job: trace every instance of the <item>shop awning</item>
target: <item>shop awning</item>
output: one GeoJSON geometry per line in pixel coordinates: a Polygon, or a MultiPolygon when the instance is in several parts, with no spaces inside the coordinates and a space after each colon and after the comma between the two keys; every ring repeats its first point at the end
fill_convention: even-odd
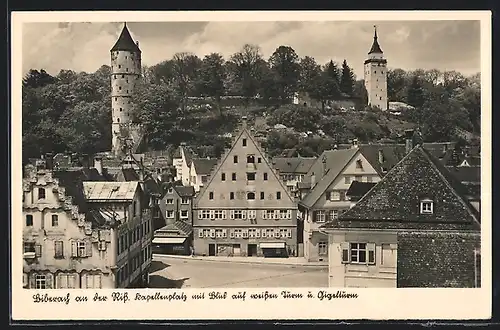
{"type": "Polygon", "coordinates": [[[274,249],[285,248],[285,242],[264,242],[259,244],[261,249],[269,248],[274,249]]]}
{"type": "Polygon", "coordinates": [[[158,237],[153,239],[152,244],[181,244],[185,242],[186,238],[184,237],[158,237]]]}

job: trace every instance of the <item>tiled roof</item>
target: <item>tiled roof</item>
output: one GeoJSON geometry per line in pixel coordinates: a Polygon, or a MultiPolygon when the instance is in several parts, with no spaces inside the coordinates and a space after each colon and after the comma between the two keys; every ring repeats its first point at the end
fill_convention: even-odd
{"type": "Polygon", "coordinates": [[[316,157],[286,157],[288,158],[280,157],[276,157],[272,159],[274,167],[279,170],[280,173],[295,173],[306,174],[317,159],[316,157]]]}
{"type": "Polygon", "coordinates": [[[378,37],[376,31],[375,29],[375,31],[374,38],[372,46],[368,54],[377,53],[383,53],[380,46],[378,42],[378,37]]]}
{"type": "Polygon", "coordinates": [[[405,145],[401,144],[365,144],[359,146],[360,151],[367,160],[377,172],[381,176],[382,176],[395,165],[405,156],[406,150],[405,145]]]}
{"type": "Polygon", "coordinates": [[[179,236],[183,236],[186,237],[192,234],[192,226],[188,223],[184,221],[175,221],[175,222],[167,224],[167,225],[157,230],[160,231],[175,231],[179,232],[179,236]]]}
{"type": "Polygon", "coordinates": [[[65,189],[65,194],[71,197],[74,204],[78,206],[80,212],[85,214],[86,220],[92,222],[93,226],[101,226],[107,222],[98,211],[88,207],[87,201],[85,197],[84,190],[84,186],[83,181],[87,179],[86,174],[82,171],[73,171],[61,170],[59,171],[54,171],[53,174],[54,178],[57,178],[59,185],[65,189]]]}
{"type": "Polygon", "coordinates": [[[119,37],[117,41],[113,47],[112,47],[111,51],[116,51],[123,50],[127,51],[138,52],[140,53],[141,51],[138,46],[134,41],[131,36],[126,25],[127,24],[125,24],[119,37]]]}
{"type": "Polygon", "coordinates": [[[463,183],[467,182],[468,183],[480,183],[481,181],[481,167],[479,166],[465,166],[455,167],[447,166],[447,168],[453,176],[461,182],[463,183]]]}
{"type": "Polygon", "coordinates": [[[118,175],[116,179],[118,181],[139,181],[139,175],[135,169],[130,167],[125,167],[127,168],[122,168],[118,175]]]}
{"type": "Polygon", "coordinates": [[[195,193],[194,187],[190,186],[174,186],[174,189],[180,197],[192,197],[196,194],[195,193]]]}
{"type": "Polygon", "coordinates": [[[330,150],[324,151],[322,155],[317,160],[308,173],[308,179],[310,179],[310,175],[314,173],[317,183],[310,192],[300,203],[304,206],[309,208],[312,207],[325,191],[332,183],[357,153],[359,149],[345,149],[341,150],[330,150]],[[326,174],[323,169],[323,165],[325,166],[326,174]],[[322,163],[324,159],[325,163],[322,163]]]}
{"type": "Polygon", "coordinates": [[[364,195],[372,188],[377,184],[375,183],[369,182],[365,182],[353,181],[350,186],[346,193],[346,196],[355,197],[361,197],[364,195]]]}
{"type": "Polygon", "coordinates": [[[192,159],[196,172],[197,175],[209,175],[214,166],[215,167],[218,161],[217,159],[196,158],[192,159]]]}
{"type": "Polygon", "coordinates": [[[440,162],[421,146],[417,146],[400,162],[395,166],[365,195],[350,209],[340,216],[337,222],[330,222],[324,225],[324,228],[361,228],[396,229],[447,230],[459,229],[466,230],[478,230],[480,226],[478,213],[467,200],[465,196],[467,192],[464,186],[454,178],[451,174],[440,162]],[[434,214],[420,214],[419,210],[421,198],[429,198],[434,201],[434,214]]]}
{"type": "Polygon", "coordinates": [[[88,201],[101,201],[124,200],[133,200],[135,193],[138,188],[139,182],[135,181],[130,181],[128,182],[84,182],[84,187],[85,195],[88,201]]]}

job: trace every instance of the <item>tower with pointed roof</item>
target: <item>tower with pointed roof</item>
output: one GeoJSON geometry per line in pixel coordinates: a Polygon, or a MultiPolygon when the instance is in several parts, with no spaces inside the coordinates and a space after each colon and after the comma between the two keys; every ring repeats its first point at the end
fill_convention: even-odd
{"type": "Polygon", "coordinates": [[[388,109],[387,86],[387,61],[384,57],[383,52],[378,42],[378,39],[376,26],[374,26],[374,37],[372,46],[368,54],[368,59],[365,60],[364,65],[364,81],[368,96],[368,105],[379,108],[384,111],[388,109]]]}
{"type": "Polygon", "coordinates": [[[132,96],[135,88],[141,76],[141,52],[138,42],[134,42],[125,22],[122,31],[114,46],[110,49],[111,57],[111,86],[112,108],[112,152],[116,155],[122,154],[124,142],[133,140],[134,133],[130,132],[136,128],[132,123],[132,96]]]}

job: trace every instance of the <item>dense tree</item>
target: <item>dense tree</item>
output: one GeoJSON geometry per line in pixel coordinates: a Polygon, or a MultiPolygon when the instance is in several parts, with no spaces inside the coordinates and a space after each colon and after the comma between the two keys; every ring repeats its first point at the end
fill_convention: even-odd
{"type": "Polygon", "coordinates": [[[345,95],[350,97],[353,96],[355,79],[353,71],[348,65],[346,60],[344,59],[343,63],[342,64],[342,72],[340,80],[340,91],[345,94],[345,95]]]}
{"type": "Polygon", "coordinates": [[[424,106],[423,105],[425,101],[424,94],[424,90],[419,76],[415,74],[414,74],[411,81],[410,85],[408,86],[407,93],[407,101],[411,106],[419,108],[419,107],[424,106]]]}
{"type": "Polygon", "coordinates": [[[299,62],[300,68],[299,90],[303,92],[309,93],[313,93],[315,89],[315,84],[318,80],[321,74],[321,66],[316,62],[314,58],[307,56],[303,57],[299,62]]]}
{"type": "Polygon", "coordinates": [[[226,70],[223,57],[217,53],[212,53],[204,57],[199,73],[200,73],[198,85],[198,89],[201,95],[214,98],[220,113],[221,108],[220,105],[221,98],[225,93],[225,87],[224,82],[226,79],[226,70]]]}
{"type": "Polygon", "coordinates": [[[194,95],[194,93],[198,76],[202,62],[195,54],[184,52],[174,54],[172,61],[172,71],[173,87],[181,99],[181,106],[185,108],[187,101],[187,97],[194,95]]]}
{"type": "Polygon", "coordinates": [[[400,69],[388,69],[387,72],[387,95],[389,101],[393,101],[406,102],[407,93],[406,89],[408,85],[408,78],[407,74],[404,70],[400,69]]]}
{"type": "Polygon", "coordinates": [[[32,69],[30,69],[23,79],[23,86],[33,88],[43,87],[56,81],[56,78],[47,73],[44,69],[40,70],[40,71],[32,69]]]}
{"type": "Polygon", "coordinates": [[[248,104],[248,100],[256,95],[259,87],[259,83],[261,75],[262,64],[263,60],[260,48],[255,45],[245,44],[241,50],[231,56],[230,61],[233,64],[229,66],[233,71],[235,83],[239,86],[240,94],[245,97],[248,104]]]}
{"type": "Polygon", "coordinates": [[[279,46],[270,57],[268,61],[271,69],[277,73],[277,81],[276,83],[279,90],[279,95],[283,103],[294,96],[292,95],[297,91],[300,74],[299,58],[294,49],[288,46],[279,46]]]}

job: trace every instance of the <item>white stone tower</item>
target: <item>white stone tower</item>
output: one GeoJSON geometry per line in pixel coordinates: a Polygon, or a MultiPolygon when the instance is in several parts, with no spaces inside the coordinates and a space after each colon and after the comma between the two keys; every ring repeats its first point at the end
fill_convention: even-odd
{"type": "Polygon", "coordinates": [[[375,30],[373,44],[368,54],[368,58],[364,63],[364,81],[368,96],[368,105],[379,108],[384,111],[388,109],[387,88],[387,61],[384,57],[383,53],[378,42],[376,26],[374,26],[375,30]]]}
{"type": "Polygon", "coordinates": [[[112,107],[112,152],[116,155],[121,154],[123,145],[127,139],[131,143],[133,139],[131,131],[137,126],[132,123],[132,97],[134,89],[141,76],[141,51],[139,48],[139,43],[134,42],[129,32],[125,23],[121,33],[117,41],[110,51],[111,55],[111,85],[112,107]]]}

